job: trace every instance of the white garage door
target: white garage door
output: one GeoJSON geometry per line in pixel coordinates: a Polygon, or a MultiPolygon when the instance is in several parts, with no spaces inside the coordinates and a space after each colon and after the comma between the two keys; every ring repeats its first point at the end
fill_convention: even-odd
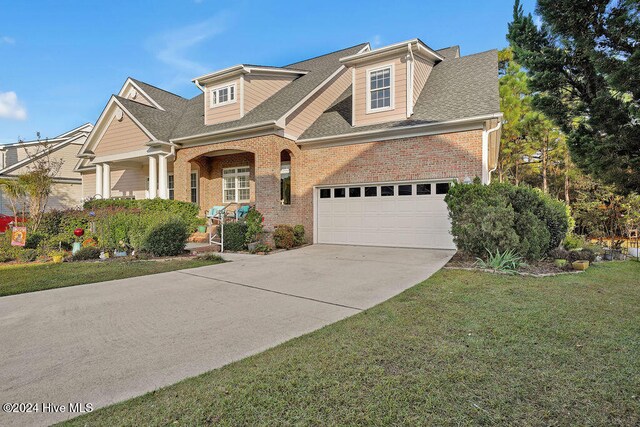
{"type": "Polygon", "coordinates": [[[404,183],[370,184],[328,187],[320,187],[316,189],[316,207],[317,243],[402,247],[455,249],[451,234],[447,208],[444,197],[449,187],[449,183],[424,182],[426,183],[404,183]]]}

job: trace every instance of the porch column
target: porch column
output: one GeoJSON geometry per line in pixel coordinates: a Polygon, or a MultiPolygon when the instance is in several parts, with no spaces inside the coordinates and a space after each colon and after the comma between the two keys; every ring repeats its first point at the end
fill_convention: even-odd
{"type": "Polygon", "coordinates": [[[157,170],[157,156],[149,156],[149,199],[153,199],[157,197],[157,192],[158,184],[157,179],[158,175],[157,170]]]}
{"type": "Polygon", "coordinates": [[[168,199],[169,194],[168,193],[168,176],[167,157],[164,155],[160,155],[158,159],[159,160],[158,171],[159,175],[158,184],[159,189],[158,192],[158,196],[162,199],[168,199]]]}
{"type": "Polygon", "coordinates": [[[111,177],[110,164],[108,163],[104,163],[102,169],[103,167],[103,186],[102,193],[101,193],[103,198],[106,199],[110,198],[111,192],[111,177]]]}
{"type": "Polygon", "coordinates": [[[103,188],[103,165],[101,164],[96,164],[95,183],[95,195],[100,196],[102,196],[103,188]]]}

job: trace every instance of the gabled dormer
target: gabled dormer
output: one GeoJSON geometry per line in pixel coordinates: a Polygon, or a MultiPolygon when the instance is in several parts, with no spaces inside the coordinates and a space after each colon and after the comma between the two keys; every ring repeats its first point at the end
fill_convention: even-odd
{"type": "Polygon", "coordinates": [[[417,38],[409,41],[395,44],[341,58],[341,62],[351,69],[352,81],[352,126],[361,126],[387,122],[403,120],[411,117],[415,103],[427,80],[433,66],[444,58],[417,38]]]}
{"type": "Polygon", "coordinates": [[[254,108],[296,79],[303,75],[307,74],[307,71],[287,68],[256,66],[241,64],[196,78],[192,80],[204,94],[204,124],[208,125],[240,119],[254,108]]]}
{"type": "Polygon", "coordinates": [[[123,86],[118,94],[118,96],[125,98],[138,103],[162,110],[165,109],[159,104],[145,91],[140,83],[131,78],[127,78],[123,86]]]}

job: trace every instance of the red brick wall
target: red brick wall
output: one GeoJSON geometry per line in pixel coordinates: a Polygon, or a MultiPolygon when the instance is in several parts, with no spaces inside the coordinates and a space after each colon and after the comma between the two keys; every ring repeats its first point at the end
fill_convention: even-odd
{"type": "Polygon", "coordinates": [[[202,209],[222,204],[222,191],[221,168],[250,164],[251,168],[251,196],[258,210],[264,214],[266,228],[271,229],[278,224],[303,224],[311,240],[313,232],[313,186],[318,185],[447,178],[456,178],[461,181],[466,177],[474,178],[482,175],[481,130],[342,146],[311,149],[299,149],[292,140],[273,135],[182,149],[178,151],[174,165],[175,197],[179,200],[187,200],[188,194],[189,161],[201,165],[200,197],[202,209]],[[280,187],[279,183],[280,153],[285,149],[291,151],[292,187],[292,204],[287,206],[280,205],[280,187]],[[246,153],[212,157],[201,157],[205,154],[230,149],[246,151],[246,153]]]}

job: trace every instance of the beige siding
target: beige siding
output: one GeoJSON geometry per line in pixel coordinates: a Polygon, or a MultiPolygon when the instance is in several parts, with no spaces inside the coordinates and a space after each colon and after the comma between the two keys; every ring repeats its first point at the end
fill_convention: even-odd
{"type": "Polygon", "coordinates": [[[84,198],[91,197],[95,196],[96,192],[96,176],[94,171],[82,173],[82,197],[84,198]]]}
{"type": "Polygon", "coordinates": [[[144,149],[146,148],[145,144],[151,140],[125,112],[122,122],[114,118],[109,125],[106,131],[98,142],[94,151],[97,156],[110,155],[124,153],[144,149]]]}
{"type": "Polygon", "coordinates": [[[406,65],[406,59],[404,57],[381,59],[375,62],[359,65],[355,69],[355,92],[354,96],[355,114],[355,122],[356,126],[361,126],[379,123],[406,119],[406,98],[407,94],[406,65]],[[366,108],[367,100],[367,70],[378,68],[389,64],[393,64],[394,68],[393,74],[394,108],[391,110],[367,113],[366,108]]]}
{"type": "Polygon", "coordinates": [[[80,183],[75,184],[57,183],[53,185],[52,191],[47,204],[47,210],[58,209],[66,209],[79,207],[81,205],[82,193],[83,189],[80,183]]]}
{"type": "MultiPolygon", "coordinates": [[[[139,167],[129,166],[125,169],[115,169],[116,165],[114,165],[111,171],[111,197],[133,196],[137,199],[145,199],[147,193],[146,189],[148,174],[146,167],[138,166],[139,167]]],[[[94,185],[94,192],[95,190],[95,183],[94,185]]]]}
{"type": "Polygon", "coordinates": [[[218,83],[207,86],[205,86],[204,106],[205,116],[205,124],[207,125],[240,119],[240,89],[239,78],[222,83],[218,83]],[[211,108],[211,89],[222,86],[228,85],[236,83],[236,102],[217,107],[211,108]]]}
{"type": "MultiPolygon", "coordinates": [[[[48,156],[52,163],[60,161],[62,162],[60,169],[56,177],[67,178],[80,178],[80,175],[76,172],[74,170],[78,160],[76,156],[82,145],[72,144],[68,144],[67,146],[55,151],[48,156]]],[[[28,171],[34,167],[34,163],[31,162],[11,172],[12,175],[19,175],[30,172],[28,171]]],[[[86,138],[84,138],[79,141],[82,141],[86,138]]]]}
{"type": "Polygon", "coordinates": [[[416,55],[414,65],[414,74],[413,97],[413,104],[415,104],[433,68],[433,66],[431,62],[416,55]]]}
{"type": "MultiPolygon", "coordinates": [[[[495,169],[497,166],[499,154],[500,141],[501,129],[493,132],[489,135],[489,139],[488,141],[489,145],[488,166],[489,170],[495,169]]],[[[485,122],[484,128],[487,130],[491,129],[498,125],[498,119],[493,119],[485,122]]]]}
{"type": "Polygon", "coordinates": [[[256,74],[256,75],[251,74],[244,77],[244,110],[245,114],[250,111],[294,80],[296,76],[273,76],[256,74]]]}
{"type": "Polygon", "coordinates": [[[315,122],[322,113],[330,107],[333,103],[351,84],[352,77],[350,70],[346,69],[335,77],[321,90],[315,94],[287,118],[286,128],[285,132],[290,135],[296,138],[300,136],[310,126],[315,122]]]}

